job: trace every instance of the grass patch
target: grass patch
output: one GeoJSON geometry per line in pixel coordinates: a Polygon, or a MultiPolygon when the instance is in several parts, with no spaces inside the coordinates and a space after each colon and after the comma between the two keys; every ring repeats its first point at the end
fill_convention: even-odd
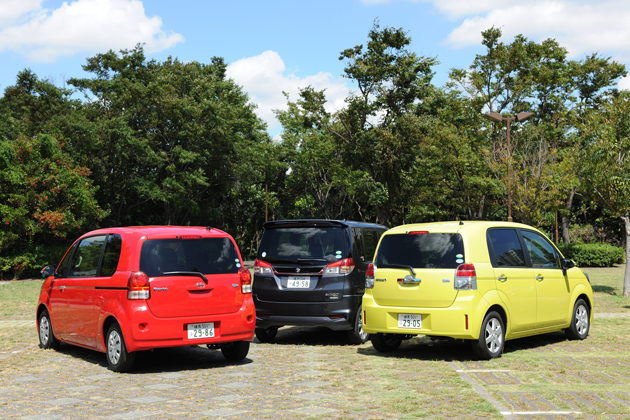
{"type": "Polygon", "coordinates": [[[618,265],[613,267],[593,268],[584,268],[583,271],[588,274],[593,289],[595,302],[595,313],[609,313],[630,312],[630,298],[626,298],[622,296],[625,269],[625,265],[618,265]]]}
{"type": "Polygon", "coordinates": [[[30,280],[26,281],[12,281],[0,283],[0,319],[35,319],[35,314],[36,306],[43,280],[30,280]]]}

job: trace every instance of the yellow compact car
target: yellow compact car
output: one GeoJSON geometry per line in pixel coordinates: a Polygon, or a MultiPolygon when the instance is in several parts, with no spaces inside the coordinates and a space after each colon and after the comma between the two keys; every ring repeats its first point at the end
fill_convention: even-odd
{"type": "Polygon", "coordinates": [[[368,266],[365,293],[362,301],[364,329],[369,334],[375,349],[382,352],[396,350],[404,339],[416,335],[438,336],[470,340],[475,354],[484,360],[501,356],[505,340],[564,330],[569,339],[582,340],[587,337],[592,319],[593,294],[589,279],[571,260],[565,259],[552,243],[539,231],[528,225],[506,222],[465,221],[403,225],[389,230],[381,237],[373,264],[368,266]]]}

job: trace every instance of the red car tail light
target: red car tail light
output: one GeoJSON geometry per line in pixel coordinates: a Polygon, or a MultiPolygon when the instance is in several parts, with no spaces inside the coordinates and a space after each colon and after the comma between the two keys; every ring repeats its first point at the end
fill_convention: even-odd
{"type": "Polygon", "coordinates": [[[375,268],[373,264],[371,263],[367,265],[366,274],[366,283],[365,287],[370,289],[374,287],[375,272],[375,268]]]}
{"type": "Polygon", "coordinates": [[[150,299],[150,285],[148,276],[142,272],[134,272],[129,276],[128,285],[128,299],[132,300],[145,299],[150,299]]]}
{"type": "Polygon", "coordinates": [[[256,259],[254,266],[254,273],[257,274],[273,274],[273,269],[271,264],[267,262],[263,261],[259,259],[256,259]]]}
{"type": "Polygon", "coordinates": [[[250,272],[246,267],[242,267],[239,271],[239,275],[241,284],[242,293],[251,293],[252,291],[252,277],[250,272]]]}
{"type": "Polygon", "coordinates": [[[353,261],[351,258],[347,258],[328,264],[324,269],[323,274],[347,274],[352,272],[355,266],[353,261]]]}
{"type": "Polygon", "coordinates": [[[430,233],[427,231],[410,231],[406,233],[410,235],[422,235],[430,233]]]}
{"type": "Polygon", "coordinates": [[[473,264],[467,263],[469,264],[462,264],[458,266],[455,274],[454,285],[455,290],[477,290],[476,276],[476,272],[475,268],[473,264]]]}

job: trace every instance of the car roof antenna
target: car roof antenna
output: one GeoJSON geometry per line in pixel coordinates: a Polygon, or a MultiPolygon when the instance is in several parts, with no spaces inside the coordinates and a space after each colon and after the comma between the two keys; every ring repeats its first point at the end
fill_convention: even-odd
{"type": "Polygon", "coordinates": [[[463,226],[464,225],[463,221],[460,220],[459,223],[460,226],[463,226]]]}

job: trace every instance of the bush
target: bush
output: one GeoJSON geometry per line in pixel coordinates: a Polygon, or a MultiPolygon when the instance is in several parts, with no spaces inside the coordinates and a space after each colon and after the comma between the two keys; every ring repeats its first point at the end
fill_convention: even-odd
{"type": "Polygon", "coordinates": [[[565,244],[561,243],[556,245],[565,257],[574,260],[578,266],[585,267],[610,267],[616,264],[621,264],[625,262],[625,252],[623,248],[617,247],[603,243],[577,244],[565,244]]]}
{"type": "Polygon", "coordinates": [[[70,244],[45,246],[41,245],[25,250],[8,255],[0,255],[0,280],[22,279],[29,278],[36,278],[40,277],[40,270],[47,265],[58,265],[63,255],[69,247],[70,244]]]}

